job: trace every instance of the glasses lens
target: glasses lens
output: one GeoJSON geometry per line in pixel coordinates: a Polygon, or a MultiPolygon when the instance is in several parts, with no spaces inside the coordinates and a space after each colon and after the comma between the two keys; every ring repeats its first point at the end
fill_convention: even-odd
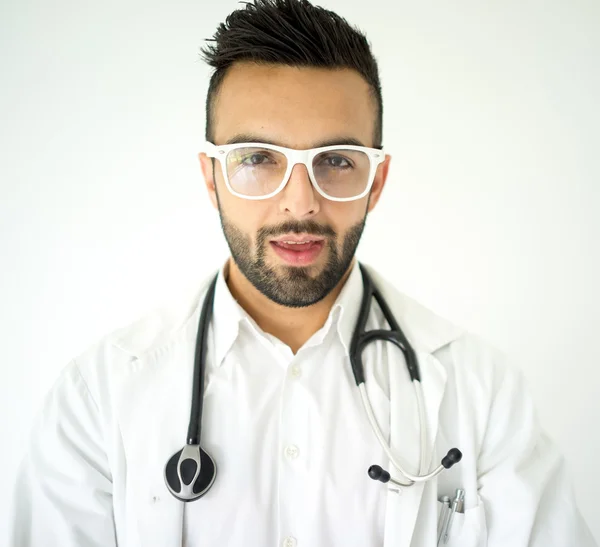
{"type": "Polygon", "coordinates": [[[331,150],[318,154],[313,160],[313,170],[317,184],[326,195],[336,198],[350,198],[360,195],[366,188],[369,182],[370,166],[370,158],[365,152],[340,148],[340,149],[331,150]]]}
{"type": "Polygon", "coordinates": [[[247,196],[257,197],[267,195],[275,191],[283,181],[287,165],[287,160],[285,155],[274,150],[256,147],[246,147],[235,149],[229,152],[226,159],[227,173],[230,185],[235,192],[247,196]]]}
{"type": "MultiPolygon", "coordinates": [[[[282,184],[287,168],[287,158],[283,153],[266,148],[256,147],[244,147],[231,150],[228,154],[226,160],[228,180],[233,190],[242,195],[250,197],[260,197],[273,193],[282,184]]],[[[365,152],[341,148],[319,153],[313,160],[313,170],[317,185],[325,195],[335,198],[351,198],[362,194],[368,185],[370,172],[370,158],[365,152]]]]}

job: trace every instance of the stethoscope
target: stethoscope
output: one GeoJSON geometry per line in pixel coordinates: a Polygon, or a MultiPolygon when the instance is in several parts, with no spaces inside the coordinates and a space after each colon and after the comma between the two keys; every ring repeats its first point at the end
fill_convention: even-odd
{"type": "MultiPolygon", "coordinates": [[[[391,342],[403,352],[410,377],[415,390],[420,424],[420,474],[424,469],[424,459],[427,452],[427,425],[419,369],[416,354],[401,330],[383,297],[375,286],[363,265],[359,264],[363,282],[363,293],[358,320],[351,340],[350,359],[355,380],[360,392],[363,405],[371,426],[380,444],[393,465],[409,482],[402,482],[391,477],[389,473],[376,464],[368,468],[368,475],[373,479],[403,487],[412,486],[415,482],[427,482],[462,459],[462,453],[456,448],[452,448],[442,460],[440,465],[429,473],[415,475],[407,472],[395,457],[383,435],[376,419],[366,391],[362,354],[368,343],[380,340],[391,342]],[[379,329],[365,332],[372,296],[376,299],[391,330],[379,329]]],[[[186,445],[169,459],[165,467],[165,482],[170,492],[178,499],[185,502],[193,501],[203,496],[213,485],[216,475],[216,465],[212,457],[200,447],[201,426],[204,388],[204,375],[208,328],[212,315],[217,274],[210,284],[204,300],[200,316],[196,344],[191,410],[186,445]]]]}

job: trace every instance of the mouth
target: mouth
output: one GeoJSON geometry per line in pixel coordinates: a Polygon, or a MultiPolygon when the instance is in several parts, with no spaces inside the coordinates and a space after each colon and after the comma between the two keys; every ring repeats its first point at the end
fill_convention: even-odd
{"type": "Polygon", "coordinates": [[[289,265],[300,266],[304,266],[309,265],[316,261],[322,250],[325,245],[325,240],[320,237],[307,234],[289,234],[270,241],[270,245],[278,256],[289,265]]]}

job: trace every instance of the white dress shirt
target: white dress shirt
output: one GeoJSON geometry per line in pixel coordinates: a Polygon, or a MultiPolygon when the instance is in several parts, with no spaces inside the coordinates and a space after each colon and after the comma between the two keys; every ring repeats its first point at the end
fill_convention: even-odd
{"type": "MultiPolygon", "coordinates": [[[[387,460],[369,425],[351,369],[348,351],[363,292],[360,269],[356,263],[322,328],[311,337],[294,356],[289,346],[264,332],[233,298],[225,281],[225,267],[220,271],[215,294],[213,321],[209,330],[202,426],[202,446],[214,458],[217,468],[216,482],[204,497],[184,506],[184,546],[189,547],[217,546],[280,546],[284,547],[381,546],[383,542],[387,487],[368,478],[367,471],[371,464],[386,466],[387,460]]],[[[382,353],[376,363],[365,360],[366,386],[375,412],[385,436],[389,438],[389,384],[386,359],[382,353]]],[[[367,328],[388,328],[379,307],[373,302],[367,328]]]]}

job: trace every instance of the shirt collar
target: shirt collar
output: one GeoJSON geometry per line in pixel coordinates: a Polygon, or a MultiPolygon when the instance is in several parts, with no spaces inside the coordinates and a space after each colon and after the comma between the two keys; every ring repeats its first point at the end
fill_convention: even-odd
{"type": "MultiPolygon", "coordinates": [[[[219,272],[216,286],[213,313],[213,326],[215,338],[215,366],[220,367],[238,335],[240,322],[245,320],[252,324],[247,314],[234,298],[227,285],[226,280],[228,273],[228,261],[219,272]]],[[[358,316],[363,289],[362,282],[362,276],[356,259],[353,267],[332,308],[322,331],[322,336],[314,340],[311,345],[316,345],[322,341],[332,325],[336,328],[346,352],[348,354],[352,336],[358,316]]]]}
{"type": "Polygon", "coordinates": [[[336,319],[338,333],[347,355],[349,352],[352,336],[358,319],[359,311],[363,290],[362,275],[360,271],[358,260],[356,259],[349,275],[332,308],[331,313],[336,319]]]}
{"type": "Polygon", "coordinates": [[[241,321],[247,318],[247,314],[234,298],[227,285],[226,280],[228,273],[228,266],[229,262],[227,261],[218,273],[214,301],[212,327],[214,331],[215,347],[215,366],[220,367],[226,355],[231,348],[239,333],[239,326],[241,321]]]}

